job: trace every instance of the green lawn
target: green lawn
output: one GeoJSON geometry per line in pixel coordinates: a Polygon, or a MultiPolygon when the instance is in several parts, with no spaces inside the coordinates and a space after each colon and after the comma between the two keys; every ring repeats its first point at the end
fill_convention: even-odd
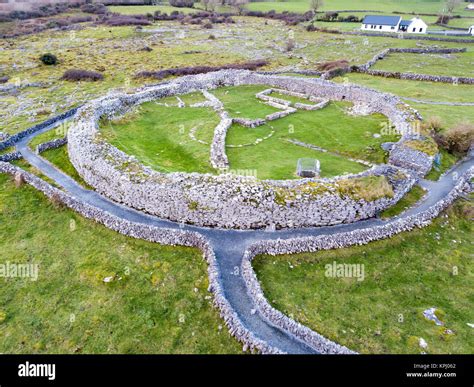
{"type": "MultiPolygon", "coordinates": [[[[394,94],[403,97],[412,98],[425,101],[455,102],[474,102],[474,88],[470,85],[453,85],[444,83],[422,82],[407,80],[390,79],[379,77],[374,77],[364,74],[351,73],[344,76],[346,77],[334,79],[337,82],[341,82],[345,79],[351,82],[363,85],[377,90],[394,94]]],[[[465,121],[474,121],[474,109],[468,106],[432,105],[405,101],[411,106],[419,111],[425,119],[433,116],[437,116],[441,118],[446,128],[465,121]]]]}
{"type": "MultiPolygon", "coordinates": [[[[333,103],[320,111],[299,111],[289,116],[252,129],[234,125],[229,130],[226,143],[231,170],[256,170],[257,177],[263,179],[288,179],[297,177],[295,173],[297,161],[301,157],[317,158],[321,161],[322,176],[326,177],[346,173],[355,173],[365,170],[365,166],[347,159],[347,157],[362,159],[379,163],[384,161],[386,155],[379,145],[384,141],[397,141],[397,136],[374,138],[374,134],[379,133],[384,117],[380,115],[357,117],[346,114],[350,103],[333,103]],[[288,140],[296,140],[321,147],[330,151],[326,153],[291,144],[288,140]]],[[[140,111],[128,115],[118,121],[102,123],[101,130],[107,140],[127,153],[133,155],[146,164],[160,171],[215,172],[210,165],[209,160],[210,145],[213,135],[213,130],[218,122],[217,116],[211,109],[186,107],[179,109],[175,106],[163,106],[152,102],[142,105],[140,111]],[[190,137],[191,128],[197,128],[194,132],[196,137],[208,144],[201,144],[190,137]]],[[[265,104],[254,95],[268,87],[264,86],[246,85],[235,87],[223,87],[212,91],[223,103],[225,108],[232,117],[261,118],[278,110],[265,104]]],[[[157,102],[177,105],[175,97],[157,102]]],[[[200,99],[195,95],[182,97],[185,103],[189,97],[194,102],[200,99]]]]}
{"type": "Polygon", "coordinates": [[[382,218],[390,218],[399,215],[422,199],[425,194],[425,190],[416,184],[404,197],[393,206],[387,209],[380,214],[382,218]]]}
{"type": "Polygon", "coordinates": [[[230,337],[217,311],[212,308],[208,293],[207,265],[197,249],[163,246],[125,237],[83,218],[70,210],[57,208],[42,195],[29,186],[15,188],[10,177],[0,174],[0,223],[1,245],[0,263],[39,263],[38,281],[17,278],[1,279],[4,284],[0,290],[0,329],[2,336],[0,349],[4,353],[239,353],[240,345],[230,337]],[[104,283],[103,278],[117,276],[112,283],[104,283]]]}
{"type": "MultiPolygon", "coordinates": [[[[190,131],[195,128],[196,138],[211,144],[215,127],[219,122],[219,117],[209,108],[192,108],[187,106],[183,108],[169,107],[150,102],[141,105],[139,113],[131,114],[117,121],[105,122],[101,127],[101,131],[107,140],[120,149],[136,157],[145,164],[163,172],[174,172],[178,171],[208,173],[214,172],[209,160],[210,146],[194,141],[190,136],[190,131]]],[[[177,100],[173,97],[157,101],[161,103],[177,104],[177,100]]]]}
{"type": "MultiPolygon", "coordinates": [[[[376,10],[388,13],[391,13],[396,11],[403,12],[428,13],[439,13],[444,7],[445,2],[441,0],[326,0],[323,4],[322,11],[333,10],[376,10]]],[[[300,0],[298,1],[274,1],[252,2],[247,5],[247,9],[256,10],[268,11],[273,9],[279,12],[287,11],[300,12],[304,12],[310,10],[310,2],[307,0],[300,0]]],[[[465,3],[461,3],[455,10],[455,14],[469,15],[469,11],[464,11],[465,3]]]]}
{"type": "Polygon", "coordinates": [[[473,231],[472,220],[474,209],[471,202],[460,201],[429,227],[405,233],[388,240],[374,242],[368,245],[330,251],[292,255],[255,257],[254,266],[266,296],[275,307],[325,336],[354,350],[364,353],[419,353],[423,351],[417,344],[421,336],[428,344],[427,353],[472,353],[474,342],[473,329],[466,324],[474,322],[474,298],[472,292],[474,285],[474,264],[472,258],[473,231]],[[365,279],[325,277],[326,265],[334,263],[364,264],[365,279]],[[437,326],[423,317],[422,312],[431,307],[440,309],[438,315],[446,327],[437,326]],[[452,330],[455,334],[446,334],[445,328],[452,330]]]}

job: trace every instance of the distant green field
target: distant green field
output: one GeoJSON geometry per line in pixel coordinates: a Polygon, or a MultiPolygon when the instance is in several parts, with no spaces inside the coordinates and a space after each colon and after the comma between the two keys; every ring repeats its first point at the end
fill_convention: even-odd
{"type": "Polygon", "coordinates": [[[456,54],[406,54],[392,53],[374,65],[372,69],[377,70],[381,70],[397,72],[408,72],[424,74],[450,76],[469,77],[474,77],[474,50],[469,52],[456,54]]]}
{"type": "MultiPolygon", "coordinates": [[[[401,97],[406,97],[429,101],[460,102],[474,102],[474,87],[470,85],[454,85],[442,83],[426,82],[422,82],[407,80],[390,79],[354,73],[348,74],[343,78],[334,79],[339,82],[346,78],[351,82],[363,85],[380,91],[392,93],[401,97]]],[[[469,121],[474,123],[474,108],[466,106],[432,105],[406,101],[409,105],[420,111],[425,119],[434,116],[440,117],[447,128],[460,122],[469,121]]]]}
{"type": "MultiPolygon", "coordinates": [[[[397,12],[432,13],[440,13],[445,7],[445,2],[440,0],[349,0],[325,0],[321,11],[334,10],[344,10],[379,11],[387,13],[397,12]]],[[[265,11],[274,10],[279,12],[283,11],[304,12],[310,9],[310,1],[305,0],[299,1],[275,1],[253,2],[249,3],[247,7],[251,10],[258,10],[265,11]]],[[[468,11],[464,11],[465,3],[463,3],[455,9],[455,14],[470,15],[468,11]]]]}

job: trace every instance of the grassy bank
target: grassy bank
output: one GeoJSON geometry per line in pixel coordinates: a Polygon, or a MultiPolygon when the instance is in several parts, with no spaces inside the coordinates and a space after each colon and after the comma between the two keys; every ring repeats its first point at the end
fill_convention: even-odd
{"type": "Polygon", "coordinates": [[[238,353],[241,347],[229,335],[217,313],[211,306],[210,296],[208,292],[207,266],[199,251],[188,248],[162,246],[125,237],[81,217],[69,210],[57,208],[31,187],[15,188],[9,176],[0,175],[0,223],[1,245],[0,263],[39,263],[39,273],[37,281],[16,278],[2,279],[4,283],[0,290],[0,330],[2,334],[0,349],[2,353],[238,353]],[[103,281],[107,276],[115,278],[110,284],[103,281]]]}
{"type": "Polygon", "coordinates": [[[471,222],[474,211],[472,202],[459,201],[428,227],[399,235],[389,240],[374,242],[368,245],[323,252],[276,256],[260,256],[255,259],[254,266],[266,296],[275,307],[327,337],[362,353],[419,353],[424,350],[417,345],[421,336],[428,344],[427,353],[472,353],[474,342],[471,328],[466,324],[474,322],[474,301],[471,290],[474,284],[472,253],[473,231],[471,222]],[[326,265],[334,263],[364,264],[364,280],[359,282],[357,278],[336,278],[326,276],[326,265]],[[431,307],[439,308],[438,317],[446,324],[442,328],[423,318],[423,311],[431,307]]]}

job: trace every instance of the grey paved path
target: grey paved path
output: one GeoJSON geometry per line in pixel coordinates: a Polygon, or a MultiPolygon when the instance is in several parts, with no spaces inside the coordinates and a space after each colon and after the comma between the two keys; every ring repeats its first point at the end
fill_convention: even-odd
{"type": "MultiPolygon", "coordinates": [[[[269,232],[261,230],[227,230],[183,225],[139,212],[111,201],[95,192],[86,189],[29,149],[28,142],[34,137],[53,128],[51,126],[22,139],[16,144],[17,148],[28,162],[71,194],[89,204],[97,207],[114,215],[134,222],[172,229],[180,229],[199,232],[209,240],[215,252],[220,273],[220,278],[224,293],[231,306],[238,315],[246,328],[253,332],[257,337],[287,353],[318,353],[315,349],[302,342],[292,334],[275,326],[258,312],[250,313],[255,307],[251,298],[247,293],[246,285],[241,275],[235,273],[240,270],[244,251],[252,243],[265,239],[290,238],[321,235],[353,230],[387,223],[387,221],[376,219],[371,219],[349,224],[323,227],[288,230],[280,230],[269,232]]],[[[425,210],[445,196],[455,185],[454,175],[463,173],[474,164],[472,157],[457,166],[437,182],[422,181],[421,185],[429,190],[426,199],[400,216],[405,217],[425,210]]]]}

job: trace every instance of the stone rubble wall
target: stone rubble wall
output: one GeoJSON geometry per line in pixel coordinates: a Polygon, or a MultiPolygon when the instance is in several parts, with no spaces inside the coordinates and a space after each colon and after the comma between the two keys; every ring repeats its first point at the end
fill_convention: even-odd
{"type": "Polygon", "coordinates": [[[36,148],[36,153],[39,154],[51,149],[55,149],[65,145],[67,144],[67,137],[62,137],[64,138],[56,139],[52,140],[38,145],[36,148]]]}
{"type": "Polygon", "coordinates": [[[253,128],[264,125],[267,122],[263,119],[256,119],[238,118],[233,118],[233,123],[235,123],[245,127],[252,128],[253,128]]]}
{"type": "Polygon", "coordinates": [[[214,135],[213,140],[211,146],[210,157],[211,165],[216,169],[223,169],[228,168],[229,164],[228,158],[226,152],[226,144],[227,131],[232,125],[233,120],[230,118],[223,118],[214,130],[214,135]]]}
{"type": "Polygon", "coordinates": [[[43,180],[34,175],[8,163],[0,162],[0,173],[5,173],[14,176],[21,175],[26,183],[43,193],[47,197],[58,201],[88,219],[94,220],[110,229],[130,237],[164,245],[196,247],[203,252],[203,258],[208,262],[209,290],[213,295],[213,304],[219,311],[231,335],[243,344],[243,351],[259,352],[265,354],[279,354],[284,353],[258,338],[246,328],[225,297],[219,277],[219,272],[214,251],[207,240],[200,234],[196,232],[155,227],[144,224],[131,222],[115,216],[96,207],[91,206],[79,200],[65,192],[52,186],[43,180]]]}
{"type": "Polygon", "coordinates": [[[459,178],[457,183],[447,196],[428,209],[418,214],[396,220],[381,226],[377,226],[353,231],[312,237],[260,241],[250,246],[245,253],[241,271],[249,293],[261,314],[278,327],[290,332],[322,353],[333,354],[348,354],[354,352],[329,340],[324,337],[285,315],[271,306],[265,297],[251,263],[255,255],[266,254],[273,255],[292,254],[342,248],[358,245],[364,245],[377,240],[389,238],[399,233],[426,226],[456,199],[465,193],[471,192],[473,188],[470,182],[474,175],[474,167],[471,167],[464,175],[459,178]]]}
{"type": "Polygon", "coordinates": [[[390,149],[389,163],[402,168],[416,171],[421,177],[425,176],[431,169],[434,158],[418,150],[397,143],[390,149]]]}
{"type": "Polygon", "coordinates": [[[439,54],[462,53],[466,52],[467,48],[443,48],[429,47],[427,48],[388,48],[377,54],[370,60],[363,65],[348,67],[346,72],[350,72],[352,71],[366,74],[374,76],[381,76],[387,78],[392,78],[409,80],[438,82],[460,84],[474,84],[474,78],[467,77],[447,76],[443,76],[424,74],[395,72],[380,70],[370,70],[371,67],[391,53],[405,53],[428,54],[439,54]]]}
{"type": "Polygon", "coordinates": [[[68,148],[71,162],[86,182],[100,193],[119,203],[171,220],[205,226],[244,229],[269,227],[270,223],[277,228],[317,226],[352,222],[374,216],[380,211],[396,203],[415,184],[415,178],[410,172],[404,171],[405,177],[396,185],[394,198],[383,197],[372,202],[355,199],[330,190],[315,196],[302,194],[283,202],[278,201],[278,192],[281,188],[297,190],[311,182],[324,184],[363,176],[385,174],[395,168],[388,166],[380,166],[356,175],[327,179],[305,179],[289,181],[259,180],[233,174],[160,173],[142,165],[133,157],[125,154],[101,139],[98,128],[98,122],[101,117],[113,118],[120,116],[139,104],[165,97],[224,86],[251,84],[260,84],[330,100],[347,100],[366,106],[368,111],[381,113],[388,117],[399,131],[405,132],[415,115],[412,110],[399,108],[404,104],[397,97],[354,85],[344,85],[322,80],[309,80],[301,78],[264,75],[246,71],[226,70],[213,73],[183,77],[167,83],[143,89],[134,94],[114,94],[93,101],[79,110],[68,134],[68,148]]]}
{"type": "Polygon", "coordinates": [[[9,162],[22,159],[23,157],[21,153],[17,151],[12,152],[1,155],[0,156],[0,162],[9,162]]]}
{"type": "Polygon", "coordinates": [[[426,74],[408,73],[393,72],[380,70],[372,70],[360,71],[356,70],[356,72],[361,72],[373,76],[379,76],[387,78],[392,78],[406,80],[423,81],[443,83],[458,84],[474,84],[474,78],[466,77],[443,76],[426,74]]]}
{"type": "Polygon", "coordinates": [[[54,125],[74,116],[79,108],[73,108],[63,113],[49,119],[41,123],[9,137],[9,138],[2,142],[0,142],[0,151],[1,151],[13,145],[25,137],[31,134],[39,131],[47,127],[54,125]]]}

